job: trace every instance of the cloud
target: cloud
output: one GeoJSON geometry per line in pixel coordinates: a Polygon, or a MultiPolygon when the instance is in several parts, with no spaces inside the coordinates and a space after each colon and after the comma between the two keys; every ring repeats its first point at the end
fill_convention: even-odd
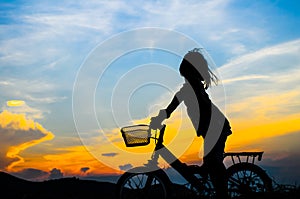
{"type": "MultiPolygon", "coordinates": [[[[230,137],[227,145],[229,150],[249,150],[258,148],[264,150],[275,151],[279,148],[286,148],[288,142],[277,141],[273,140],[272,144],[265,144],[266,139],[276,136],[287,135],[300,130],[299,122],[300,114],[300,84],[300,59],[299,55],[300,45],[299,39],[261,49],[255,52],[249,53],[232,60],[218,69],[224,83],[224,87],[226,96],[226,111],[233,129],[233,133],[230,137]],[[252,144],[258,142],[261,144],[255,145],[252,144]],[[263,142],[258,141],[263,140],[263,142]]],[[[290,138],[289,145],[295,147],[299,145],[290,138]]]]}
{"type": "Polygon", "coordinates": [[[130,164],[123,164],[125,165],[120,165],[119,168],[121,170],[126,171],[132,168],[133,166],[130,164]]]}
{"type": "Polygon", "coordinates": [[[223,80],[222,82],[223,86],[225,84],[233,83],[239,81],[251,80],[262,79],[268,78],[268,76],[264,75],[247,75],[243,76],[234,78],[228,79],[223,80]]]}
{"type": "Polygon", "coordinates": [[[49,94],[58,89],[58,87],[51,83],[49,83],[43,80],[39,80],[21,79],[22,78],[17,79],[5,77],[2,77],[3,81],[1,83],[0,81],[1,88],[0,86],[1,96],[2,96],[6,98],[9,98],[21,100],[28,101],[41,104],[49,104],[61,101],[67,98],[64,96],[54,96],[49,94]]]}
{"type": "Polygon", "coordinates": [[[38,123],[26,118],[24,114],[17,114],[6,111],[3,111],[0,115],[0,137],[1,135],[0,144],[1,151],[0,154],[0,169],[6,169],[9,171],[14,171],[14,167],[20,163],[25,161],[20,155],[20,152],[30,147],[40,143],[47,140],[51,140],[54,136],[53,134],[45,129],[38,123]]]}
{"type": "Polygon", "coordinates": [[[217,0],[213,0],[211,1],[172,1],[168,1],[148,2],[143,4],[141,8],[142,8],[143,12],[140,12],[140,16],[146,24],[147,25],[151,24],[153,25],[171,28],[190,27],[194,28],[196,25],[200,30],[202,26],[206,28],[201,30],[203,32],[209,31],[213,27],[217,28],[216,31],[225,27],[221,22],[228,17],[226,14],[226,9],[228,6],[230,1],[226,0],[225,1],[217,0]],[[200,12],[204,10],[206,12],[200,12]],[[210,20],[213,18],[215,20],[210,20]],[[168,12],[165,11],[168,10],[168,12]]]}
{"type": "Polygon", "coordinates": [[[49,179],[58,179],[63,177],[64,175],[61,171],[60,169],[54,168],[50,171],[49,179]]]}
{"type": "MultiPolygon", "coordinates": [[[[61,144],[55,143],[55,139],[51,143],[50,148],[47,144],[48,150],[46,149],[43,156],[37,159],[34,159],[32,163],[28,162],[27,164],[22,164],[23,167],[27,166],[28,167],[33,165],[33,167],[45,170],[53,165],[57,168],[61,168],[66,176],[79,175],[83,175],[81,169],[85,167],[89,167],[89,173],[92,172],[95,174],[103,173],[101,174],[115,173],[116,171],[103,162],[99,159],[95,158],[91,152],[80,142],[80,143],[77,142],[69,145],[67,140],[63,141],[64,139],[68,139],[70,138],[61,139],[61,144]],[[65,142],[67,145],[64,145],[65,142]]],[[[103,152],[105,145],[101,144],[100,148],[97,155],[101,156],[101,152],[103,152]]],[[[36,151],[34,154],[38,154],[36,151]]],[[[27,155],[32,155],[31,153],[27,155]]]]}
{"type": "Polygon", "coordinates": [[[33,168],[28,168],[17,172],[11,173],[14,175],[21,178],[29,180],[44,180],[48,177],[49,173],[45,171],[33,168]]]}
{"type": "MultiPolygon", "coordinates": [[[[78,2],[72,6],[65,2],[51,3],[44,2],[40,3],[37,2],[30,5],[30,10],[22,4],[18,5],[22,11],[15,15],[7,13],[8,17],[19,23],[10,23],[5,25],[5,30],[2,34],[6,36],[6,40],[1,42],[1,52],[0,61],[3,65],[14,66],[28,66],[36,64],[43,65],[70,54],[70,48],[77,42],[83,42],[89,44],[99,40],[99,36],[110,34],[114,27],[110,25],[114,23],[114,16],[121,10],[127,7],[123,1],[106,2],[90,2],[88,3],[78,2]],[[15,30],[19,30],[19,36],[10,38],[6,35],[11,35],[15,30]]],[[[75,44],[74,49],[78,49],[77,44],[75,44]]]]}
{"type": "MultiPolygon", "coordinates": [[[[262,18],[264,18],[265,12],[252,12],[253,8],[247,5],[242,7],[243,8],[238,10],[233,0],[192,1],[194,0],[188,1],[181,0],[177,1],[164,1],[148,2],[138,5],[140,12],[136,11],[135,13],[138,19],[135,23],[141,26],[151,26],[160,27],[178,30],[192,36],[196,39],[210,45],[210,48],[218,47],[210,50],[219,51],[230,57],[233,55],[240,55],[247,52],[255,46],[260,45],[264,42],[266,42],[266,36],[269,36],[267,23],[262,24],[262,18]]],[[[256,5],[258,9],[262,9],[263,5],[264,4],[256,5]]],[[[270,10],[274,9],[271,5],[267,5],[270,10]]]]}
{"type": "Polygon", "coordinates": [[[11,113],[19,114],[23,114],[27,116],[30,119],[41,119],[45,116],[43,116],[43,111],[33,108],[27,105],[25,101],[21,100],[10,100],[6,102],[6,106],[5,104],[2,108],[3,111],[7,111],[11,113]]]}
{"type": "Polygon", "coordinates": [[[26,103],[25,102],[21,100],[9,100],[11,101],[7,101],[6,105],[7,103],[7,106],[11,107],[22,106],[26,103]]]}
{"type": "MultiPolygon", "coordinates": [[[[78,49],[78,43],[85,44],[80,46],[81,49],[90,49],[107,37],[120,31],[142,27],[159,27],[178,30],[186,33],[190,35],[195,35],[205,41],[209,41],[218,42],[218,47],[224,47],[224,53],[244,53],[250,44],[261,42],[265,37],[260,36],[265,34],[259,25],[264,20],[254,20],[261,19],[261,14],[257,13],[253,14],[251,7],[240,11],[233,10],[234,8],[231,4],[232,0],[190,1],[181,0],[177,1],[152,1],[146,2],[134,1],[127,3],[120,1],[109,1],[77,2],[71,5],[65,1],[53,3],[45,2],[41,3],[37,2],[33,3],[28,7],[21,4],[17,6],[23,10],[16,15],[7,12],[8,18],[12,18],[14,23],[5,24],[3,35],[6,39],[1,42],[1,55],[0,60],[3,65],[16,66],[28,66],[37,64],[42,65],[53,62],[71,54],[70,49],[78,49]],[[16,37],[15,30],[22,30],[16,37]],[[243,20],[236,18],[237,13],[243,20]],[[14,35],[11,39],[8,35],[14,35]]],[[[61,63],[59,67],[65,66],[61,63]]]]}
{"type": "MultiPolygon", "coordinates": [[[[300,39],[262,49],[252,53],[247,54],[233,60],[219,68],[218,71],[222,78],[226,92],[228,108],[227,110],[229,114],[238,113],[240,114],[235,117],[242,117],[246,114],[258,116],[257,111],[264,111],[258,115],[265,117],[285,117],[290,116],[300,111],[300,106],[299,102],[300,96],[300,86],[298,83],[300,80],[300,60],[299,56],[300,44],[300,39]]],[[[262,119],[261,117],[257,119],[262,119]]]]}
{"type": "Polygon", "coordinates": [[[88,167],[83,167],[79,170],[83,173],[85,173],[89,170],[91,169],[88,167]]]}
{"type": "Polygon", "coordinates": [[[289,69],[298,65],[299,57],[297,56],[299,52],[299,47],[300,39],[295,40],[268,47],[258,50],[254,52],[245,54],[237,58],[232,60],[218,69],[228,75],[235,71],[236,67],[240,66],[239,70],[243,69],[249,72],[260,69],[258,71],[265,72],[275,73],[279,71],[273,69],[281,69],[284,71],[285,67],[289,69]]]}
{"type": "Polygon", "coordinates": [[[102,156],[109,157],[114,157],[119,154],[117,153],[102,153],[102,156]]]}

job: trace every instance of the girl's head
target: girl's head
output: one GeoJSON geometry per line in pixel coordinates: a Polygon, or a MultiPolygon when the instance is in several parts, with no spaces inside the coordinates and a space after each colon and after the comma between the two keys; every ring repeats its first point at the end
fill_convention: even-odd
{"type": "Polygon", "coordinates": [[[180,66],[179,70],[181,75],[191,83],[199,82],[203,82],[203,83],[206,90],[211,84],[211,80],[212,81],[216,84],[217,84],[218,79],[212,72],[209,68],[206,60],[203,56],[199,51],[198,49],[192,49],[194,50],[188,52],[184,57],[180,65],[180,66]]]}

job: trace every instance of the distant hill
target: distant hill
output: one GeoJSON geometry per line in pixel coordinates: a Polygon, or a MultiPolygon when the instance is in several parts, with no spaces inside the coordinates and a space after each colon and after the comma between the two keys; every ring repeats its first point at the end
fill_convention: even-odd
{"type": "Polygon", "coordinates": [[[92,176],[87,176],[79,177],[79,179],[84,180],[90,180],[104,182],[110,182],[116,184],[118,180],[120,177],[120,175],[96,175],[92,176]]]}
{"type": "Polygon", "coordinates": [[[106,182],[100,182],[89,180],[80,180],[77,178],[65,178],[54,180],[50,180],[42,182],[34,182],[23,180],[3,172],[0,172],[0,189],[1,191],[0,198],[11,199],[55,199],[60,198],[67,199],[95,199],[93,198],[110,199],[115,198],[115,184],[106,182]]]}

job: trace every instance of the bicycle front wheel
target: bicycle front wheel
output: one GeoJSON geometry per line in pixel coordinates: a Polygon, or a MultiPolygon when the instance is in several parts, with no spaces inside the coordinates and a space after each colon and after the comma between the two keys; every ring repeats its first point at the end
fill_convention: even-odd
{"type": "Polygon", "coordinates": [[[140,168],[136,168],[123,174],[117,183],[117,190],[118,198],[123,199],[166,199],[168,190],[169,184],[166,174],[161,170],[149,172],[142,173],[143,170],[141,166],[140,168]],[[140,173],[137,171],[139,170],[142,172],[140,173]]]}
{"type": "Polygon", "coordinates": [[[241,163],[231,166],[227,171],[228,189],[230,197],[233,198],[238,197],[242,195],[249,195],[255,193],[266,192],[270,192],[272,189],[272,181],[271,179],[266,173],[263,169],[256,165],[249,163],[241,163]]]}

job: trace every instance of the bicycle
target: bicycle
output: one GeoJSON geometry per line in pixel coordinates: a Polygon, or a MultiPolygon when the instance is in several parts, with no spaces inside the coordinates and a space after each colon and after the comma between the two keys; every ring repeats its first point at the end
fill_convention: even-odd
{"type": "MultiPolygon", "coordinates": [[[[121,176],[117,183],[117,197],[121,199],[147,198],[151,199],[182,198],[206,198],[213,199],[215,196],[215,192],[206,170],[203,166],[193,165],[188,165],[182,162],[173,155],[163,144],[163,139],[166,126],[164,124],[160,130],[155,130],[154,136],[151,135],[151,127],[143,124],[141,125],[137,125],[125,127],[121,129],[122,136],[127,147],[145,146],[149,144],[151,139],[155,139],[155,147],[150,160],[143,166],[130,169],[121,176]],[[158,167],[158,160],[159,156],[161,157],[173,168],[189,182],[182,186],[175,186],[171,181],[164,170],[158,167]],[[178,189],[180,189],[180,196],[178,196],[178,189]]],[[[226,177],[227,177],[229,196],[232,198],[238,197],[245,194],[256,192],[267,192],[272,190],[272,181],[263,169],[255,164],[254,164],[256,157],[261,161],[263,152],[240,152],[236,153],[225,153],[224,158],[230,156],[234,165],[228,167],[226,177]],[[242,161],[241,156],[247,157],[246,161],[242,161]],[[239,163],[236,163],[234,157],[238,159],[239,163]],[[249,161],[251,156],[253,161],[249,162],[249,161]]]]}

